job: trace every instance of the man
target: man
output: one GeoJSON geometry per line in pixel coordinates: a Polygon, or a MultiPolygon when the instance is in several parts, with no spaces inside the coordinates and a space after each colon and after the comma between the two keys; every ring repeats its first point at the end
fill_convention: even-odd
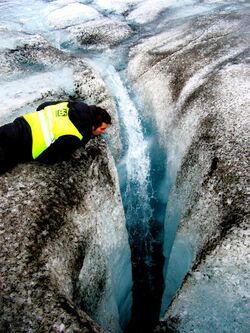
{"type": "Polygon", "coordinates": [[[13,122],[0,127],[0,173],[7,171],[19,163],[35,160],[49,164],[69,159],[74,151],[80,147],[85,145],[93,136],[103,134],[111,123],[111,118],[107,111],[99,107],[92,105],[90,106],[80,101],[59,101],[55,102],[46,102],[40,105],[35,112],[27,114],[14,120],[13,122]]]}

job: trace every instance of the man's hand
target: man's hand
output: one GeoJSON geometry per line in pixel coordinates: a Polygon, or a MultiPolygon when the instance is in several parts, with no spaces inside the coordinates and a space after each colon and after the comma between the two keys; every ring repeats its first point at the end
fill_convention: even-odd
{"type": "Polygon", "coordinates": [[[71,155],[73,159],[78,160],[80,160],[82,156],[82,153],[80,149],[78,149],[73,153],[71,154],[73,155],[71,155]]]}

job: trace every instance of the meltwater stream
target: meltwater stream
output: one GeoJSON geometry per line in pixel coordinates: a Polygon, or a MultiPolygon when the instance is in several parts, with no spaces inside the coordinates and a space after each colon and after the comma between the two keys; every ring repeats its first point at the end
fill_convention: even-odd
{"type": "Polygon", "coordinates": [[[147,130],[143,128],[137,108],[131,99],[117,72],[110,67],[110,86],[116,89],[116,97],[117,104],[120,114],[125,143],[124,156],[118,167],[121,189],[132,256],[133,278],[133,300],[132,319],[127,331],[146,332],[151,330],[158,318],[163,282],[161,274],[162,260],[159,250],[161,242],[157,242],[152,231],[158,229],[152,224],[157,223],[154,219],[154,205],[153,207],[154,194],[153,185],[151,176],[152,170],[150,143],[146,138],[147,130]]]}
{"type": "Polygon", "coordinates": [[[121,161],[117,166],[129,237],[132,258],[133,280],[133,304],[131,321],[125,331],[126,333],[135,332],[151,332],[158,320],[163,289],[163,278],[162,274],[163,262],[162,250],[163,236],[163,225],[165,213],[166,202],[161,195],[161,188],[166,186],[165,155],[164,150],[160,148],[155,130],[152,125],[141,119],[140,114],[143,110],[138,109],[126,81],[125,74],[116,70],[114,66],[110,64],[105,59],[92,58],[92,62],[100,71],[111,93],[114,97],[119,115],[122,136],[123,152],[121,161]]]}

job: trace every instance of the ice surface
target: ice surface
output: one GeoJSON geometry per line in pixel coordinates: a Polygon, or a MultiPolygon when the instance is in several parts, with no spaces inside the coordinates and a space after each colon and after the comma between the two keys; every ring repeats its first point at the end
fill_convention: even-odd
{"type": "Polygon", "coordinates": [[[13,31],[8,30],[4,29],[0,29],[0,38],[1,42],[0,47],[0,51],[7,49],[14,49],[18,46],[20,46],[26,44],[27,42],[28,35],[25,33],[13,30],[13,31]]]}
{"type": "Polygon", "coordinates": [[[143,2],[143,0],[95,0],[94,3],[96,6],[102,10],[113,13],[120,14],[121,14],[127,11],[132,6],[134,6],[139,3],[143,2]]]}
{"type": "Polygon", "coordinates": [[[184,1],[176,0],[145,0],[147,1],[139,0],[124,0],[126,1],[118,0],[97,0],[92,2],[95,6],[97,8],[104,11],[109,13],[120,14],[126,14],[126,19],[130,21],[136,22],[138,24],[142,24],[150,22],[156,18],[162,11],[167,9],[171,7],[176,7],[188,5],[192,5],[198,1],[192,0],[182,0],[184,1]]]}
{"type": "Polygon", "coordinates": [[[67,29],[70,34],[70,39],[73,39],[77,45],[79,45],[84,48],[93,49],[102,49],[114,46],[122,42],[122,40],[129,37],[132,33],[132,29],[126,24],[118,21],[105,18],[101,18],[101,19],[89,21],[85,23],[76,26],[72,28],[67,29]]]}
{"type": "Polygon", "coordinates": [[[50,26],[54,28],[60,29],[61,28],[67,28],[65,27],[76,25],[80,23],[98,18],[100,18],[101,14],[93,8],[90,7],[82,4],[77,3],[73,3],[66,6],[56,10],[52,12],[48,15],[48,21],[50,26]]]}
{"type": "Polygon", "coordinates": [[[129,14],[128,19],[136,22],[137,23],[143,24],[151,21],[155,19],[160,12],[165,9],[172,5],[175,1],[176,0],[159,0],[154,2],[151,0],[147,0],[149,1],[145,1],[139,6],[129,14]]]}
{"type": "MultiPolygon", "coordinates": [[[[47,72],[41,73],[28,76],[12,81],[4,83],[0,86],[0,97],[2,101],[2,106],[0,112],[0,117],[10,121],[12,117],[10,113],[17,109],[21,109],[33,101],[42,99],[42,97],[50,92],[51,95],[53,92],[58,93],[59,91],[64,92],[69,92],[73,90],[73,76],[72,69],[68,69],[64,67],[65,68],[47,72]]],[[[23,108],[22,112],[25,110],[23,108]]]]}
{"type": "Polygon", "coordinates": [[[61,6],[65,6],[70,4],[74,4],[79,2],[81,3],[85,3],[88,1],[78,1],[78,2],[74,0],[56,0],[52,1],[53,3],[53,5],[55,5],[59,7],[61,6]]]}
{"type": "Polygon", "coordinates": [[[197,1],[191,0],[185,0],[181,1],[175,0],[156,0],[158,1],[146,0],[148,1],[144,1],[137,6],[137,8],[132,11],[128,16],[128,20],[134,21],[135,22],[139,24],[143,24],[148,23],[152,21],[163,11],[169,8],[177,7],[195,3],[197,1]]]}
{"type": "Polygon", "coordinates": [[[39,0],[35,1],[25,0],[21,2],[16,0],[16,1],[0,3],[0,10],[1,16],[0,25],[0,29],[21,31],[28,33],[37,33],[37,32],[46,34],[50,32],[51,28],[60,29],[93,19],[100,18],[101,14],[95,9],[91,7],[75,1],[60,1],[46,2],[39,0]]]}
{"type": "Polygon", "coordinates": [[[53,4],[47,4],[40,0],[35,1],[29,0],[18,1],[13,0],[13,1],[0,2],[0,12],[1,16],[0,23],[0,28],[2,28],[10,30],[14,30],[32,33],[38,32],[44,32],[48,29],[46,21],[46,17],[50,11],[54,9],[53,4]]]}

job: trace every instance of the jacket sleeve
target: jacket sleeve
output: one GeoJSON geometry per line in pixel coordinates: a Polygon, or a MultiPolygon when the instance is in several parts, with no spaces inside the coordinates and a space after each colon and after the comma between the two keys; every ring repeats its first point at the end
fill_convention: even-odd
{"type": "Polygon", "coordinates": [[[51,164],[65,160],[69,160],[71,157],[72,153],[82,145],[81,141],[76,137],[71,135],[66,135],[59,138],[39,156],[36,160],[47,164],[51,164]]]}

